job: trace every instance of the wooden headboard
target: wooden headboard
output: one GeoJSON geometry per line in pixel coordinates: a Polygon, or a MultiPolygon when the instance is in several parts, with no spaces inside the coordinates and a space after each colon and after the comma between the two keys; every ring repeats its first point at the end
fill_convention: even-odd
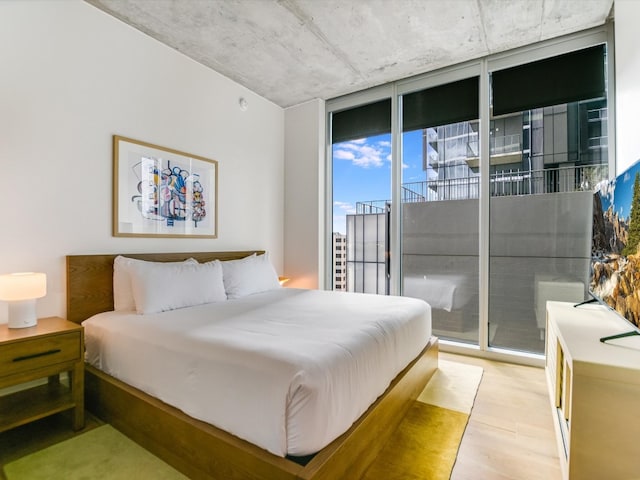
{"type": "MultiPolygon", "coordinates": [[[[113,261],[118,254],[108,254],[106,255],[71,255],[66,257],[67,275],[67,319],[76,323],[80,323],[94,314],[113,310],[113,261]]],[[[172,262],[193,258],[201,262],[216,260],[230,260],[242,258],[255,253],[261,254],[265,251],[234,251],[228,252],[165,253],[138,253],[121,255],[132,258],[150,261],[172,262]]]]}

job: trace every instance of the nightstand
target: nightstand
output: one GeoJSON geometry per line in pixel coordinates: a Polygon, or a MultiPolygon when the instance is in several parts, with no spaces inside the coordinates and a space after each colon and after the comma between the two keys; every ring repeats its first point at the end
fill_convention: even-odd
{"type": "Polygon", "coordinates": [[[73,410],[73,429],[78,430],[84,427],[84,332],[82,326],[57,317],[41,318],[36,326],[19,329],[9,329],[6,324],[0,325],[0,389],[15,390],[6,388],[26,384],[25,388],[0,396],[0,432],[62,411],[73,410]],[[29,387],[27,382],[31,382],[45,378],[47,383],[29,387]],[[68,386],[59,379],[62,372],[68,372],[68,386]]]}

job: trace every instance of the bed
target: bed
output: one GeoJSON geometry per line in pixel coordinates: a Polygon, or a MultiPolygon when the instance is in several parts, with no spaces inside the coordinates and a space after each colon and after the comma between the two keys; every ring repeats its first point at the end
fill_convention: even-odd
{"type": "MultiPolygon", "coordinates": [[[[173,407],[174,399],[166,399],[167,392],[137,384],[139,388],[131,386],[128,378],[118,378],[103,371],[118,372],[111,359],[111,370],[100,364],[100,355],[92,359],[86,368],[87,408],[187,475],[192,478],[257,479],[319,479],[358,478],[366,469],[423,388],[437,367],[437,339],[431,337],[411,357],[385,390],[346,430],[316,452],[314,445],[323,445],[337,434],[329,432],[289,449],[287,445],[295,443],[289,438],[263,441],[252,437],[250,429],[232,435],[226,431],[237,427],[214,428],[220,419],[202,417],[203,410],[173,407]]],[[[117,255],[67,256],[68,318],[79,323],[93,316],[89,323],[108,316],[106,324],[122,322],[130,326],[136,315],[113,311],[113,262],[117,255]]],[[[331,292],[279,289],[250,296],[247,300],[221,303],[222,310],[233,309],[234,322],[249,332],[248,337],[256,335],[256,325],[251,318],[251,312],[260,308],[262,318],[272,318],[274,324],[282,324],[277,317],[284,315],[272,305],[283,303],[294,318],[296,311],[318,302],[311,310],[317,310],[331,292]],[[313,300],[309,295],[320,297],[313,300]]],[[[167,262],[175,262],[193,258],[202,263],[214,260],[231,260],[243,258],[255,252],[159,254],[126,255],[137,259],[167,262]]],[[[145,348],[140,341],[144,336],[132,326],[130,338],[117,337],[115,345],[131,343],[140,346],[139,358],[146,357],[157,343],[155,339],[149,339],[145,348]]],[[[137,315],[138,319],[167,319],[167,328],[161,335],[174,336],[172,311],[156,315],[137,315]]],[[[200,324],[199,315],[210,317],[207,304],[188,309],[195,329],[209,328],[200,324]]],[[[249,424],[279,416],[278,411],[265,415],[248,416],[249,424]]],[[[294,354],[299,357],[312,348],[299,337],[294,343],[301,343],[294,354]]],[[[244,385],[236,383],[241,398],[252,395],[248,389],[256,378],[244,385]]],[[[222,324],[215,332],[207,330],[206,336],[218,338],[229,326],[222,324]]],[[[212,382],[230,382],[229,377],[213,375],[212,382]]],[[[314,401],[330,404],[330,396],[319,396],[314,401]]],[[[244,339],[242,348],[257,350],[258,342],[246,348],[244,339]]],[[[343,404],[336,406],[331,416],[345,408],[343,404]]],[[[191,344],[185,344],[184,350],[198,350],[191,344]]],[[[359,306],[348,305],[343,308],[361,310],[359,306]]],[[[269,362],[258,360],[266,370],[269,362]]],[[[285,330],[291,330],[291,325],[284,321],[285,330]]],[[[271,380],[268,385],[277,385],[278,380],[271,380]]],[[[178,378],[184,371],[176,368],[178,378]]],[[[343,342],[335,348],[345,348],[343,342]]],[[[166,365],[178,365],[173,360],[166,365]]],[[[205,366],[203,372],[213,371],[205,366]]],[[[272,332],[258,332],[268,336],[272,332]]],[[[379,304],[372,309],[381,310],[379,304]]],[[[88,347],[92,337],[89,333],[88,347]]],[[[194,375],[191,364],[189,372],[194,375]]]]}

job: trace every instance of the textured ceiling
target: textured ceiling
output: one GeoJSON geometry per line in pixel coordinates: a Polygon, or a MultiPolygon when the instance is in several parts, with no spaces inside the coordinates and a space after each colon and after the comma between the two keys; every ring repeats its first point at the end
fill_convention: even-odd
{"type": "Polygon", "coordinates": [[[291,106],[316,98],[326,99],[483,56],[603,24],[611,13],[614,0],[85,0],[91,4],[283,107],[291,106]]]}

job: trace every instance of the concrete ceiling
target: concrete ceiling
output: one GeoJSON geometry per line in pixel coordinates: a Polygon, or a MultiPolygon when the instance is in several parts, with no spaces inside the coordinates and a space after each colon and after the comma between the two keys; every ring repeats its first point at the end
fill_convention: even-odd
{"type": "Polygon", "coordinates": [[[327,99],[476,58],[603,24],[612,12],[614,0],[85,0],[93,5],[206,66],[222,74],[282,107],[293,106],[315,98],[327,99]]]}

